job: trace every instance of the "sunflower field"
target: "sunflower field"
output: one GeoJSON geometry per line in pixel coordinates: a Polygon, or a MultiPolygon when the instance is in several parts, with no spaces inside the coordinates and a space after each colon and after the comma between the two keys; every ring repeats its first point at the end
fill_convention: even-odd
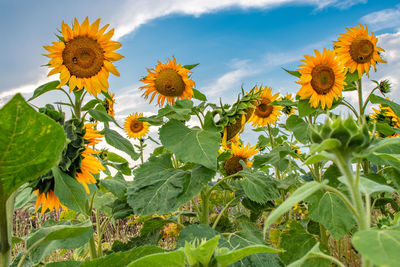
{"type": "Polygon", "coordinates": [[[376,81],[368,79],[372,66],[375,72],[384,63],[384,48],[378,47],[378,39],[363,24],[347,28],[330,47],[305,55],[297,70],[281,70],[297,78],[297,95],[281,95],[268,86],[239,89],[235,103],[212,103],[198,90],[191,76],[198,64],[183,65],[174,57],[158,62],[153,68],[143,69],[140,89],[149,103],[159,107],[157,114],[145,117],[142,113],[132,113],[121,126],[114,117],[115,96],[109,89],[109,74],[120,76],[114,63],[124,57],[117,52],[122,43],[112,40],[114,30],[100,24],[100,19],[90,23],[87,17],[81,24],[75,19],[73,25],[62,23],[58,39],[45,47],[49,73],[59,78],[37,88],[28,100],[17,94],[0,109],[0,266],[147,266],[175,267],[276,266],[341,266],[400,266],[400,105],[385,96],[392,88],[389,80],[376,81]],[[42,107],[34,106],[29,102],[54,89],[65,94],[65,102],[50,103],[42,107]],[[258,142],[250,145],[241,134],[246,127],[258,133],[258,142]],[[358,105],[354,105],[341,94],[345,91],[354,91],[358,96],[358,105]],[[363,95],[363,83],[375,84],[369,95],[363,95]],[[148,135],[151,126],[158,130],[158,139],[148,135]],[[98,149],[102,141],[111,149],[98,149]],[[365,112],[372,105],[373,113],[365,112]],[[157,148],[149,151],[150,143],[157,148]]]}

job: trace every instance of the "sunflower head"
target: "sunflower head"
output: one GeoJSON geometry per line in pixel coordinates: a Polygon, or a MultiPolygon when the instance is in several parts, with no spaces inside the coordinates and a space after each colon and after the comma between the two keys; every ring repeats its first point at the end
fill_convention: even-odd
{"type": "Polygon", "coordinates": [[[195,86],[195,82],[189,78],[190,70],[182,67],[180,63],[178,65],[174,56],[172,60],[168,59],[167,63],[163,64],[160,62],[156,65],[154,69],[148,69],[148,75],[140,80],[147,84],[139,88],[144,91],[143,96],[147,99],[151,93],[150,104],[157,94],[158,94],[157,102],[159,106],[163,106],[166,99],[168,104],[173,105],[176,99],[191,99],[193,95],[193,87],[195,86]]]}
{"type": "Polygon", "coordinates": [[[374,66],[376,72],[376,62],[386,63],[380,56],[379,52],[384,50],[376,45],[378,40],[373,34],[369,35],[368,27],[359,24],[359,27],[355,26],[348,28],[346,33],[342,33],[338,39],[334,44],[335,51],[339,59],[346,68],[348,68],[351,73],[357,71],[360,79],[364,72],[368,75],[371,65],[374,66]]]}
{"type": "Polygon", "coordinates": [[[269,104],[278,99],[279,94],[272,95],[272,88],[266,86],[265,88],[259,87],[255,91],[260,93],[259,97],[255,105],[255,109],[250,119],[253,126],[265,126],[271,124],[275,124],[281,114],[282,106],[274,106],[269,104]]]}
{"type": "Polygon", "coordinates": [[[59,210],[61,206],[62,210],[67,210],[69,209],[62,204],[61,204],[58,197],[54,193],[53,189],[50,189],[46,192],[42,192],[41,193],[39,189],[37,189],[32,192],[36,194],[36,197],[37,195],[35,207],[35,213],[41,205],[41,214],[44,214],[48,209],[50,213],[53,210],[59,210]]]}
{"type": "MultiPolygon", "coordinates": [[[[370,114],[373,119],[378,123],[385,123],[394,128],[400,129],[400,117],[396,115],[390,107],[384,107],[381,105],[379,105],[379,109],[372,108],[374,112],[370,114]]],[[[387,136],[389,137],[395,137],[400,136],[398,133],[392,133],[394,134],[387,136]]],[[[380,133],[378,134],[382,137],[388,137],[385,135],[381,133],[380,133]]]]}
{"type": "Polygon", "coordinates": [[[252,167],[252,163],[248,160],[259,151],[256,148],[256,146],[252,147],[248,143],[245,147],[240,143],[237,144],[233,143],[231,144],[232,148],[232,153],[231,157],[226,160],[224,164],[224,168],[226,172],[230,175],[234,174],[242,170],[243,170],[243,166],[240,164],[240,160],[244,161],[248,167],[252,167]]]}
{"type": "Polygon", "coordinates": [[[115,94],[110,94],[110,96],[111,100],[107,98],[106,98],[104,102],[104,106],[108,114],[113,117],[115,116],[114,106],[115,102],[115,94]]]}
{"type": "Polygon", "coordinates": [[[137,119],[143,117],[142,113],[139,114],[137,113],[131,115],[126,118],[124,126],[125,130],[128,135],[129,138],[140,139],[138,138],[143,138],[148,133],[149,129],[149,123],[140,121],[137,119]]]}
{"type": "Polygon", "coordinates": [[[298,71],[302,74],[297,83],[301,85],[301,88],[297,94],[302,99],[310,98],[309,102],[311,107],[317,108],[321,103],[321,108],[323,109],[332,107],[333,100],[341,96],[344,85],[345,75],[344,70],[340,63],[336,60],[334,51],[328,49],[324,49],[322,54],[317,50],[315,50],[315,57],[306,55],[305,60],[301,60],[306,64],[300,65],[298,71]]]}
{"type": "Polygon", "coordinates": [[[112,62],[119,60],[124,57],[114,51],[120,48],[121,43],[110,40],[114,33],[114,28],[106,33],[107,25],[99,29],[100,19],[90,24],[87,16],[80,26],[76,18],[72,27],[62,22],[61,30],[62,36],[58,42],[53,42],[52,46],[43,46],[50,53],[45,56],[50,57],[49,65],[50,70],[49,75],[60,73],[60,83],[58,87],[69,84],[70,91],[83,89],[95,96],[102,91],[107,92],[109,87],[108,80],[109,72],[119,77],[119,73],[112,62]]]}
{"type": "MultiPolygon", "coordinates": [[[[288,116],[290,116],[295,113],[295,108],[291,105],[282,105],[282,112],[288,116]]],[[[285,101],[294,102],[294,100],[291,94],[286,94],[282,99],[282,101],[285,101]]]]}

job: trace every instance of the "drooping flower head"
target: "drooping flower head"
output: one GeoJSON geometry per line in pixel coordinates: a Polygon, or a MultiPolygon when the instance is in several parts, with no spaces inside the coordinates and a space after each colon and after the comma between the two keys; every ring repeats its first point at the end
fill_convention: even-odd
{"type": "MultiPolygon", "coordinates": [[[[291,105],[282,105],[282,112],[288,116],[290,116],[295,113],[295,108],[291,105]]],[[[292,94],[286,94],[282,99],[282,101],[285,101],[294,102],[294,100],[292,96],[292,94]]]]}
{"type": "Polygon", "coordinates": [[[231,144],[232,148],[232,156],[225,161],[224,166],[225,171],[230,175],[234,174],[242,170],[243,170],[243,166],[240,164],[240,160],[241,160],[246,163],[247,166],[250,167],[252,166],[252,163],[248,160],[259,151],[256,148],[256,146],[252,147],[248,143],[245,147],[241,143],[235,144],[237,143],[233,143],[231,144]]]}
{"type": "Polygon", "coordinates": [[[317,108],[321,104],[321,109],[331,108],[334,99],[338,99],[342,94],[345,82],[344,83],[345,75],[343,67],[335,58],[335,51],[324,49],[322,54],[317,50],[315,50],[315,57],[307,55],[305,55],[304,65],[299,65],[300,69],[297,70],[302,74],[297,83],[301,85],[301,87],[297,94],[302,99],[310,98],[309,102],[311,107],[317,108]]]}
{"type": "Polygon", "coordinates": [[[149,123],[136,120],[144,115],[141,112],[140,114],[136,113],[131,115],[126,118],[124,126],[125,130],[128,135],[129,138],[140,139],[138,138],[143,138],[148,133],[149,129],[149,123]]]}
{"type": "Polygon", "coordinates": [[[61,31],[62,37],[59,42],[55,42],[50,46],[43,46],[49,52],[46,56],[50,58],[49,67],[51,70],[48,75],[60,73],[60,83],[58,87],[63,86],[68,83],[71,92],[73,89],[79,90],[84,89],[92,95],[96,96],[102,91],[107,92],[109,87],[108,78],[110,72],[119,77],[119,73],[112,62],[119,60],[124,57],[114,51],[120,48],[121,43],[110,40],[114,33],[114,28],[106,33],[105,32],[109,25],[106,25],[99,30],[100,18],[90,25],[87,17],[80,26],[76,17],[72,28],[63,22],[62,23],[61,31]]]}
{"type": "Polygon", "coordinates": [[[233,123],[229,123],[224,129],[224,130],[222,138],[222,145],[225,146],[227,145],[227,142],[234,142],[238,140],[239,140],[239,134],[243,132],[246,121],[246,116],[242,114],[240,114],[233,123]]]}
{"type": "Polygon", "coordinates": [[[387,62],[383,60],[378,52],[384,50],[376,45],[378,40],[373,34],[369,35],[368,28],[363,26],[364,25],[359,24],[359,27],[355,26],[348,28],[346,33],[342,33],[338,39],[334,44],[335,51],[339,59],[346,68],[348,68],[351,73],[358,71],[359,78],[361,78],[364,72],[368,75],[371,65],[374,66],[376,72],[376,62],[385,63],[387,62]]]}
{"type": "Polygon", "coordinates": [[[166,99],[168,104],[173,105],[176,99],[191,99],[193,95],[193,87],[195,86],[195,82],[189,78],[190,70],[184,68],[176,62],[175,56],[172,60],[168,59],[167,63],[163,64],[159,61],[154,69],[148,69],[148,75],[144,78],[140,80],[147,84],[139,88],[144,91],[143,95],[146,100],[151,94],[150,104],[158,93],[157,102],[159,106],[163,106],[166,99]]]}
{"type": "Polygon", "coordinates": [[[272,88],[266,86],[265,88],[260,87],[256,88],[256,92],[260,92],[260,96],[257,101],[255,109],[250,119],[253,126],[265,126],[271,124],[275,124],[281,114],[282,106],[274,106],[269,104],[278,99],[279,93],[272,95],[272,88]]]}
{"type": "Polygon", "coordinates": [[[36,194],[37,198],[36,197],[35,211],[36,213],[41,204],[41,214],[44,214],[47,210],[52,211],[53,209],[58,210],[59,210],[60,206],[63,210],[68,210],[68,208],[61,204],[58,197],[54,194],[54,191],[50,189],[47,193],[40,193],[38,188],[32,192],[36,194]]]}

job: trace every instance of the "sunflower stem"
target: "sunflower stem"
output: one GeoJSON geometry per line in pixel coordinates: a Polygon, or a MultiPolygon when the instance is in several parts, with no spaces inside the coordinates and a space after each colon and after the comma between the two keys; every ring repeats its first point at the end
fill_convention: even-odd
{"type": "Polygon", "coordinates": [[[15,199],[17,190],[7,199],[4,198],[5,194],[3,194],[2,185],[0,182],[0,242],[0,266],[8,266],[10,261],[11,255],[11,248],[12,227],[14,208],[15,199]]]}
{"type": "Polygon", "coordinates": [[[372,95],[374,91],[378,89],[378,87],[375,87],[369,94],[364,103],[362,107],[362,111],[364,114],[367,105],[369,101],[370,96],[372,95]]]}
{"type": "Polygon", "coordinates": [[[359,101],[359,116],[362,117],[363,113],[363,103],[362,90],[362,86],[361,77],[357,82],[358,97],[359,101]]]}
{"type": "Polygon", "coordinates": [[[210,195],[207,188],[208,186],[206,185],[203,189],[201,193],[202,208],[201,212],[200,221],[201,224],[209,225],[209,197],[210,195]]]}
{"type": "Polygon", "coordinates": [[[140,154],[141,164],[142,164],[144,163],[143,150],[144,139],[142,138],[139,139],[140,143],[140,154]]]}
{"type": "Polygon", "coordinates": [[[241,196],[238,196],[234,198],[227,203],[221,211],[218,216],[214,222],[213,226],[211,227],[214,229],[215,229],[224,212],[229,208],[230,204],[237,200],[241,198],[241,196]]]}

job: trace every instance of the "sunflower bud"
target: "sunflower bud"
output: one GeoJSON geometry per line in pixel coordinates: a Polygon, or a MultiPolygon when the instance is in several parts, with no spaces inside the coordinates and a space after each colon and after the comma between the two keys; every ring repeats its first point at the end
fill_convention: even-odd
{"type": "Polygon", "coordinates": [[[385,94],[390,93],[391,89],[391,85],[389,81],[390,80],[382,80],[384,81],[380,81],[379,85],[378,83],[378,88],[382,94],[385,94]]]}
{"type": "Polygon", "coordinates": [[[338,150],[343,151],[355,152],[359,152],[367,147],[371,141],[371,136],[370,136],[367,124],[364,119],[357,121],[350,117],[345,120],[339,117],[331,121],[332,120],[327,120],[324,125],[312,129],[311,140],[315,143],[320,143],[326,139],[335,139],[339,140],[341,144],[338,150]]]}

